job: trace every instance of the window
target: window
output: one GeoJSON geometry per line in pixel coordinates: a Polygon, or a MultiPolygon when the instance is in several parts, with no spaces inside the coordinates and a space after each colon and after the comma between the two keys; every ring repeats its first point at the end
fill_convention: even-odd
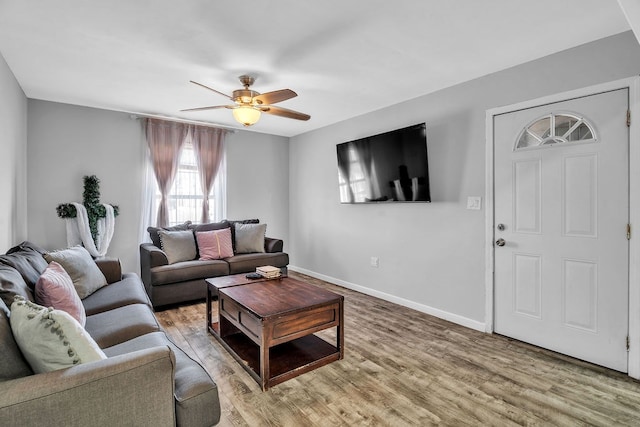
{"type": "Polygon", "coordinates": [[[531,148],[537,148],[556,144],[596,142],[597,140],[594,128],[586,119],[577,115],[568,113],[553,113],[535,120],[522,130],[517,140],[515,150],[531,148]]]}
{"type": "MultiPolygon", "coordinates": [[[[184,223],[185,221],[200,222],[202,211],[203,195],[193,146],[190,141],[186,141],[182,147],[179,164],[171,191],[168,196],[169,226],[184,223]]],[[[207,222],[212,222],[223,219],[225,214],[224,209],[224,184],[226,173],[226,162],[224,157],[212,190],[209,196],[209,217],[207,222]]],[[[161,195],[156,184],[156,206],[160,203],[161,195]]]]}
{"type": "Polygon", "coordinates": [[[366,189],[367,183],[359,159],[358,154],[355,147],[350,147],[348,151],[348,164],[349,177],[344,177],[340,172],[339,177],[340,200],[349,200],[348,193],[350,184],[353,192],[354,201],[364,201],[367,193],[366,189]]]}

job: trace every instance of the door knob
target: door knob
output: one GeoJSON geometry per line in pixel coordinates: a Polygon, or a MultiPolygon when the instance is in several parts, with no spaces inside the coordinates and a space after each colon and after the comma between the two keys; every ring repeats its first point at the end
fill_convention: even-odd
{"type": "Polygon", "coordinates": [[[504,246],[505,246],[506,242],[503,238],[498,238],[500,239],[497,239],[495,243],[496,243],[496,245],[501,247],[504,246]]]}

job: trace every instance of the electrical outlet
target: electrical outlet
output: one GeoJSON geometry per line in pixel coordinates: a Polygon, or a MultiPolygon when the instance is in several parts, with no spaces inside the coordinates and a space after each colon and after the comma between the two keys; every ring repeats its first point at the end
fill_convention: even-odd
{"type": "Polygon", "coordinates": [[[482,198],[480,197],[473,196],[469,196],[467,200],[467,209],[470,210],[480,210],[481,208],[482,198]]]}
{"type": "Polygon", "coordinates": [[[377,257],[371,257],[370,262],[371,266],[375,268],[378,268],[379,266],[379,258],[377,257]]]}

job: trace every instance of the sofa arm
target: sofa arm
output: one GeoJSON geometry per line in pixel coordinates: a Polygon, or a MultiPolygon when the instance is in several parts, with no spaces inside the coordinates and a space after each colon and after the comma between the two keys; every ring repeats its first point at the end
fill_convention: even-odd
{"type": "Polygon", "coordinates": [[[105,277],[108,284],[113,283],[122,280],[122,271],[121,267],[120,260],[116,258],[98,258],[94,260],[99,268],[105,277]]]}
{"type": "Polygon", "coordinates": [[[101,425],[175,425],[174,380],[175,358],[169,347],[155,347],[94,362],[78,365],[70,368],[2,382],[0,389],[0,418],[4,426],[45,425],[76,426],[101,425]]]}
{"type": "Polygon", "coordinates": [[[161,249],[150,243],[142,243],[139,248],[140,254],[140,275],[148,293],[152,285],[151,280],[151,268],[164,265],[168,265],[168,260],[165,253],[161,249]]]}
{"type": "Polygon", "coordinates": [[[269,253],[282,252],[283,252],[283,240],[273,238],[265,237],[265,252],[269,253]]]}
{"type": "Polygon", "coordinates": [[[166,255],[162,250],[151,243],[144,243],[140,245],[140,252],[141,264],[144,262],[148,263],[148,267],[151,268],[164,265],[168,265],[168,259],[166,255]]]}

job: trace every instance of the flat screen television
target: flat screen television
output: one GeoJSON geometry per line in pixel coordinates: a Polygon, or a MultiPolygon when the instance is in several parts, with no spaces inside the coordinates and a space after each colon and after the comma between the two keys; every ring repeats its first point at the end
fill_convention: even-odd
{"type": "Polygon", "coordinates": [[[431,202],[428,168],[426,124],[422,123],[376,135],[343,143],[337,145],[337,158],[340,199],[340,203],[426,202],[431,202]]]}

